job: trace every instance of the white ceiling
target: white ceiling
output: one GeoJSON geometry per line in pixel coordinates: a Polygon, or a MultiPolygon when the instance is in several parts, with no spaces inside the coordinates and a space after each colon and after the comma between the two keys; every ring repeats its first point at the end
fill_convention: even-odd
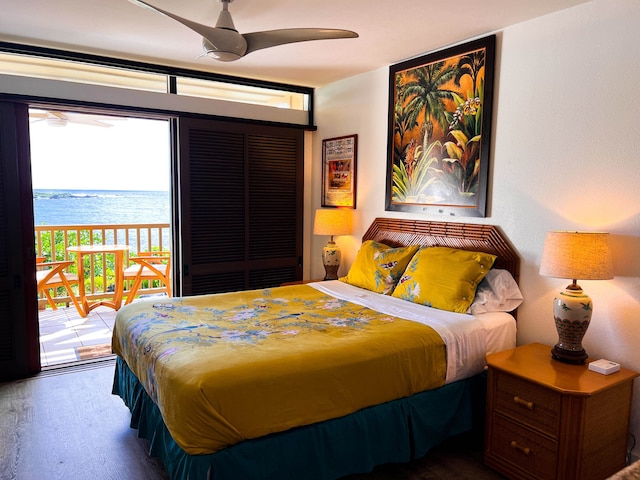
{"type": "MultiPolygon", "coordinates": [[[[306,86],[316,87],[391,64],[479,36],[498,31],[508,26],[582,3],[587,0],[458,0],[454,2],[426,0],[236,0],[229,6],[236,27],[241,33],[282,28],[316,27],[349,29],[359,33],[360,38],[305,42],[256,51],[235,62],[223,63],[206,57],[196,58],[201,52],[201,37],[186,27],[167,17],[123,0],[3,0],[0,12],[0,41],[51,47],[180,67],[306,86]]],[[[147,0],[153,4],[196,22],[214,25],[221,6],[218,0],[147,0]]]]}

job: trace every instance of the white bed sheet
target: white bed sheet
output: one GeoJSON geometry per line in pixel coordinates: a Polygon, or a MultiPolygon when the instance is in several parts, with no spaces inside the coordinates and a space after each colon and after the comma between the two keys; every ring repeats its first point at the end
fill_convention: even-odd
{"type": "Polygon", "coordinates": [[[480,373],[486,367],[485,356],[489,354],[515,347],[516,339],[516,320],[511,314],[504,312],[488,312],[477,315],[463,314],[440,310],[353,286],[338,280],[309,283],[309,285],[326,294],[370,308],[379,312],[422,323],[431,327],[438,332],[446,345],[447,359],[446,384],[480,373]]]}

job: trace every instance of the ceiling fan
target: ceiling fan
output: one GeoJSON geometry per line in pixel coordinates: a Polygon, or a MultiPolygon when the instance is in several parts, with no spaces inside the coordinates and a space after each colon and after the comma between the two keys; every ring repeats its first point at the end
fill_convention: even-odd
{"type": "Polygon", "coordinates": [[[358,33],[349,30],[314,28],[300,28],[282,29],[241,34],[235,28],[228,6],[233,0],[218,0],[223,4],[215,27],[206,26],[189,20],[152,5],[142,0],[130,0],[131,2],[151,9],[167,16],[183,24],[203,37],[202,43],[204,50],[204,54],[218,60],[227,62],[237,60],[248,54],[257,50],[291,43],[316,40],[346,38],[358,38],[358,33]]]}
{"type": "Polygon", "coordinates": [[[50,110],[45,110],[29,109],[29,117],[33,122],[45,121],[48,126],[54,126],[61,127],[65,126],[69,123],[82,124],[103,127],[113,127],[114,125],[108,122],[115,120],[123,120],[122,118],[78,113],[65,112],[50,110]]]}

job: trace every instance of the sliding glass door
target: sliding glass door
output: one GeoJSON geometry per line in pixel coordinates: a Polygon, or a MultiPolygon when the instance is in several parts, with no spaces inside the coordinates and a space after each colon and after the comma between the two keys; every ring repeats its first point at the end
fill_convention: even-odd
{"type": "MultiPolygon", "coordinates": [[[[304,134],[303,129],[251,123],[187,118],[173,120],[172,196],[173,264],[175,295],[196,295],[275,286],[302,278],[303,224],[303,168],[304,134]]],[[[0,381],[24,377],[40,371],[38,319],[35,273],[33,199],[30,163],[28,105],[0,101],[0,381]]]]}

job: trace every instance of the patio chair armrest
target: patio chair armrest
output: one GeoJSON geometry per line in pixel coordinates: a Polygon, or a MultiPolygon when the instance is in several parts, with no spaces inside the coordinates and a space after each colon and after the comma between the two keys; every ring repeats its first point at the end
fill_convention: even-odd
{"type": "Polygon", "coordinates": [[[61,261],[44,262],[36,264],[37,269],[43,269],[43,267],[55,267],[62,266],[62,270],[63,269],[75,263],[74,261],[70,260],[65,260],[61,261]]]}

